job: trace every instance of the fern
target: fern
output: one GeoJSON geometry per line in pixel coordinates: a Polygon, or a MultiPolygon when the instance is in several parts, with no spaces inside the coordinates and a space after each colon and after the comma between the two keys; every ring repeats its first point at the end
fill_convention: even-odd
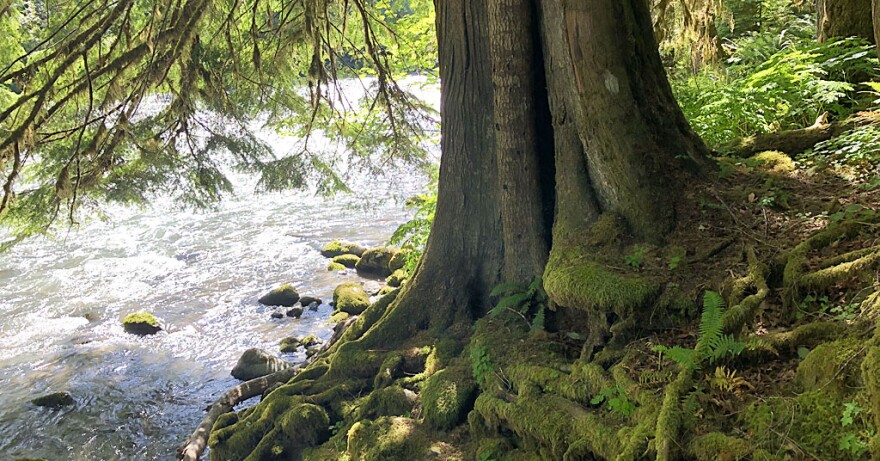
{"type": "Polygon", "coordinates": [[[514,282],[506,282],[498,285],[491,292],[492,296],[501,297],[489,313],[493,317],[505,312],[516,314],[529,324],[530,329],[544,329],[545,311],[550,301],[543,289],[543,281],[541,277],[537,277],[528,286],[514,282]]]}

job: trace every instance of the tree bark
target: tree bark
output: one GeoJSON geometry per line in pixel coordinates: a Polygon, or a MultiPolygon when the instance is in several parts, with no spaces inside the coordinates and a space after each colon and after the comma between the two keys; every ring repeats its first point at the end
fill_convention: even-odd
{"type": "Polygon", "coordinates": [[[880,0],[872,0],[872,17],[873,29],[874,41],[877,46],[877,52],[880,57],[880,0]]]}
{"type": "Polygon", "coordinates": [[[538,160],[535,93],[536,71],[534,64],[536,55],[533,7],[531,0],[488,0],[488,15],[490,52],[494,90],[494,114],[496,138],[495,154],[498,167],[498,182],[504,244],[504,278],[526,284],[543,271],[548,251],[543,220],[543,200],[541,196],[539,158],[538,160]]]}
{"type": "Polygon", "coordinates": [[[872,16],[872,0],[817,0],[817,38],[819,42],[824,42],[833,37],[858,36],[876,44],[872,16]]]}
{"type": "MultiPolygon", "coordinates": [[[[676,181],[693,175],[707,165],[705,145],[691,129],[673,96],[658,53],[647,3],[642,0],[589,0],[581,2],[566,0],[542,0],[543,28],[550,62],[565,64],[547,71],[551,88],[570,88],[578,135],[583,146],[593,189],[602,211],[614,211],[625,218],[635,236],[643,240],[659,242],[675,225],[675,207],[679,197],[676,181]]],[[[568,202],[559,197],[560,208],[568,202]]]]}

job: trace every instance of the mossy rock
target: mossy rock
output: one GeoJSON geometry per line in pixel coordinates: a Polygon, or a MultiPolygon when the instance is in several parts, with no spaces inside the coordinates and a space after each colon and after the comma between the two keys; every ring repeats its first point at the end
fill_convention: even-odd
{"type": "Polygon", "coordinates": [[[834,392],[840,394],[850,393],[862,386],[860,382],[861,376],[859,366],[865,353],[863,341],[853,338],[847,338],[819,345],[809,353],[799,365],[797,369],[796,384],[805,391],[815,391],[834,392]]]}
{"type": "Polygon", "coordinates": [[[755,155],[746,161],[747,165],[763,169],[771,173],[784,174],[788,174],[794,172],[796,168],[795,164],[791,157],[784,153],[779,151],[765,151],[755,155]]]}
{"type": "Polygon", "coordinates": [[[156,317],[150,313],[142,312],[135,312],[127,315],[123,320],[123,329],[128,333],[143,336],[155,334],[162,330],[162,329],[156,317]]]}
{"type": "Polygon", "coordinates": [[[374,421],[366,420],[355,423],[347,433],[348,440],[347,453],[352,460],[367,461],[417,460],[425,458],[429,445],[429,438],[414,420],[401,417],[383,417],[374,421]]]}
{"type": "Polygon", "coordinates": [[[383,286],[377,294],[377,296],[384,296],[389,294],[395,291],[397,289],[386,284],[386,286],[383,286]]]}
{"type": "Polygon", "coordinates": [[[285,353],[294,353],[299,348],[300,342],[298,338],[293,337],[289,337],[281,340],[280,345],[280,352],[285,353]]]}
{"type": "Polygon", "coordinates": [[[344,255],[337,256],[333,258],[333,262],[340,264],[348,268],[355,268],[356,264],[360,261],[361,258],[355,255],[346,254],[344,255]]]}
{"type": "Polygon", "coordinates": [[[375,247],[364,252],[357,264],[356,268],[359,272],[384,277],[389,275],[394,271],[390,268],[390,264],[397,251],[396,249],[385,247],[375,247]]]}
{"type": "Polygon", "coordinates": [[[748,459],[752,449],[750,445],[744,440],[716,432],[706,434],[695,437],[691,442],[689,448],[692,455],[699,461],[736,461],[748,459]]]}
{"type": "Polygon", "coordinates": [[[451,429],[464,421],[468,413],[472,409],[477,390],[477,384],[472,375],[472,371],[464,367],[452,367],[440,371],[429,377],[423,385],[421,396],[425,420],[431,427],[441,430],[447,430],[451,429]]]}
{"type": "Polygon", "coordinates": [[[258,300],[258,303],[269,306],[275,306],[290,307],[294,306],[299,299],[299,295],[295,287],[289,284],[285,284],[272,290],[258,300]]]}
{"type": "Polygon", "coordinates": [[[337,311],[338,312],[334,312],[328,320],[328,323],[333,324],[337,324],[346,321],[351,315],[345,312],[341,312],[337,311]]]}
{"type": "Polygon", "coordinates": [[[839,396],[834,393],[819,390],[806,392],[794,398],[769,398],[761,402],[754,403],[746,409],[743,416],[750,439],[754,445],[770,452],[778,452],[779,448],[795,445],[800,453],[808,453],[821,459],[836,460],[852,459],[852,455],[840,449],[840,441],[845,433],[858,433],[866,429],[857,418],[853,425],[843,428],[841,420],[846,404],[851,401],[852,397],[839,396]]]}
{"type": "Polygon", "coordinates": [[[264,350],[255,348],[252,348],[245,351],[239,359],[231,373],[234,378],[245,381],[261,377],[293,366],[284,360],[274,356],[264,350]]]}
{"type": "Polygon", "coordinates": [[[315,303],[316,305],[320,305],[323,303],[322,299],[317,297],[311,296],[304,296],[300,298],[300,300],[301,305],[305,308],[309,307],[311,304],[315,303]]]}
{"type": "Polygon", "coordinates": [[[546,267],[544,275],[544,288],[551,299],[558,304],[567,307],[585,310],[612,311],[622,317],[634,310],[647,305],[661,293],[661,286],[646,276],[626,275],[617,273],[603,267],[597,263],[587,260],[578,260],[560,250],[554,250],[546,267]]]}
{"type": "Polygon", "coordinates": [[[323,341],[315,335],[309,335],[302,338],[298,341],[303,347],[308,348],[322,343],[323,341]]]}
{"type": "Polygon", "coordinates": [[[388,266],[389,270],[393,272],[403,269],[406,265],[408,257],[412,252],[412,250],[406,249],[402,249],[400,250],[396,250],[393,255],[389,261],[388,266]]]}
{"type": "Polygon", "coordinates": [[[396,269],[392,274],[387,277],[386,282],[387,286],[395,288],[401,286],[408,278],[408,274],[401,269],[396,269]]]}
{"type": "Polygon", "coordinates": [[[368,308],[370,304],[369,296],[360,284],[355,282],[349,282],[338,285],[334,291],[333,299],[336,311],[343,312],[353,315],[358,315],[368,308]]]}
{"type": "Polygon", "coordinates": [[[324,246],[320,251],[323,257],[332,258],[342,255],[352,255],[360,257],[366,250],[366,248],[355,243],[342,241],[333,241],[324,246]]]}
{"type": "Polygon", "coordinates": [[[327,270],[330,271],[336,272],[341,271],[345,271],[347,268],[343,265],[339,263],[335,262],[330,262],[327,267],[327,270]]]}
{"type": "Polygon", "coordinates": [[[31,403],[36,406],[57,409],[67,406],[75,405],[75,401],[71,394],[67,392],[58,392],[46,395],[31,400],[31,403]]]}
{"type": "Polygon", "coordinates": [[[384,416],[404,416],[411,412],[419,397],[412,391],[396,386],[385,387],[372,392],[364,399],[358,411],[359,419],[374,419],[384,416]]]}

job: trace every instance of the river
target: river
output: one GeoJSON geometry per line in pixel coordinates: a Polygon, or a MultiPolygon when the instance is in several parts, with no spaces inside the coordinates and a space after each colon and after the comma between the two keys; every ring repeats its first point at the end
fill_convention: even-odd
{"type": "MultiPolygon", "coordinates": [[[[278,342],[286,336],[314,334],[327,340],[332,332],[327,322],[333,308],[325,304],[297,319],[270,319],[272,309],[258,304],[257,299],[268,290],[283,283],[293,283],[302,294],[318,296],[328,302],[337,283],[360,278],[355,274],[341,275],[326,270],[327,261],[317,250],[332,239],[347,239],[370,246],[384,243],[398,225],[412,217],[402,202],[425,187],[423,176],[403,168],[383,178],[359,178],[353,194],[325,197],[306,191],[264,194],[253,193],[257,178],[235,175],[236,194],[207,211],[181,210],[165,198],[146,209],[108,208],[109,220],[92,222],[49,238],[31,238],[0,256],[0,460],[34,456],[53,460],[166,460],[199,422],[207,405],[226,389],[239,383],[228,373],[246,348],[259,347],[278,353],[278,342]],[[148,338],[123,333],[121,322],[126,313],[147,309],[163,320],[166,330],[148,338]],[[77,404],[58,410],[36,407],[28,402],[39,395],[62,391],[71,393],[77,404]]],[[[284,151],[293,140],[265,132],[274,150],[284,151]]],[[[306,359],[301,353],[279,355],[294,362],[306,359]]]]}

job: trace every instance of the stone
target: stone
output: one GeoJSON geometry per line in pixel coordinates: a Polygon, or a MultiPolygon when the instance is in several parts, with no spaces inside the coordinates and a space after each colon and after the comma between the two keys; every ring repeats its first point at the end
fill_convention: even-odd
{"type": "Polygon", "coordinates": [[[58,409],[67,406],[71,406],[76,403],[71,394],[67,392],[58,392],[35,398],[30,402],[33,404],[40,407],[44,407],[54,409],[58,409]]]}
{"type": "Polygon", "coordinates": [[[137,313],[128,314],[123,320],[123,327],[125,332],[141,336],[152,335],[157,333],[162,330],[156,317],[151,314],[144,312],[135,312],[137,313]]]}
{"type": "Polygon", "coordinates": [[[334,302],[336,311],[344,312],[353,315],[358,315],[368,308],[370,304],[369,296],[361,285],[355,282],[349,282],[338,285],[334,291],[334,302]]]}
{"type": "Polygon", "coordinates": [[[388,286],[396,288],[396,287],[400,287],[403,283],[408,277],[407,273],[401,269],[396,269],[392,274],[387,277],[386,282],[388,286]]]}
{"type": "Polygon", "coordinates": [[[291,367],[291,364],[279,358],[272,355],[267,351],[255,348],[251,348],[244,352],[231,372],[232,376],[240,380],[246,381],[267,375],[291,367]]]}
{"type": "Polygon", "coordinates": [[[276,319],[282,319],[284,316],[285,315],[281,312],[276,311],[271,314],[271,318],[276,319]]]}
{"type": "Polygon", "coordinates": [[[280,344],[280,351],[283,353],[291,353],[296,352],[300,344],[299,338],[294,337],[283,338],[280,344]]]}
{"type": "Polygon", "coordinates": [[[342,265],[347,268],[355,268],[356,264],[361,260],[358,256],[345,254],[347,255],[341,255],[333,258],[332,262],[342,265]]]}
{"type": "Polygon", "coordinates": [[[317,303],[319,305],[323,303],[323,302],[320,298],[309,296],[304,296],[299,300],[301,305],[305,307],[309,306],[313,303],[317,303]]]}
{"type": "Polygon", "coordinates": [[[334,271],[339,272],[343,274],[347,273],[346,268],[344,265],[334,262],[330,262],[327,267],[328,272],[329,271],[334,271]]]}
{"type": "Polygon", "coordinates": [[[306,348],[309,348],[319,344],[323,341],[314,335],[310,335],[303,338],[299,339],[299,344],[306,348]]]}
{"type": "Polygon", "coordinates": [[[258,303],[269,306],[273,306],[292,307],[299,299],[299,294],[293,286],[289,284],[286,284],[272,290],[258,300],[258,303]]]}
{"type": "Polygon", "coordinates": [[[355,243],[342,241],[333,241],[323,247],[320,252],[322,256],[329,258],[333,258],[337,256],[348,254],[360,257],[366,250],[366,248],[355,243]]]}
{"type": "Polygon", "coordinates": [[[297,318],[297,319],[301,317],[304,311],[303,307],[301,307],[297,306],[290,309],[286,312],[287,317],[297,318]]]}
{"type": "Polygon", "coordinates": [[[360,260],[356,263],[356,269],[360,272],[381,277],[385,277],[389,275],[393,272],[390,268],[390,263],[397,250],[386,247],[378,247],[370,249],[363,253],[360,260]]]}
{"type": "Polygon", "coordinates": [[[368,281],[363,284],[363,288],[365,292],[371,296],[378,294],[381,290],[383,285],[378,282],[374,281],[368,281]]]}
{"type": "Polygon", "coordinates": [[[313,302],[309,304],[308,305],[307,307],[309,311],[317,311],[319,306],[319,303],[317,302],[313,302]]]}

